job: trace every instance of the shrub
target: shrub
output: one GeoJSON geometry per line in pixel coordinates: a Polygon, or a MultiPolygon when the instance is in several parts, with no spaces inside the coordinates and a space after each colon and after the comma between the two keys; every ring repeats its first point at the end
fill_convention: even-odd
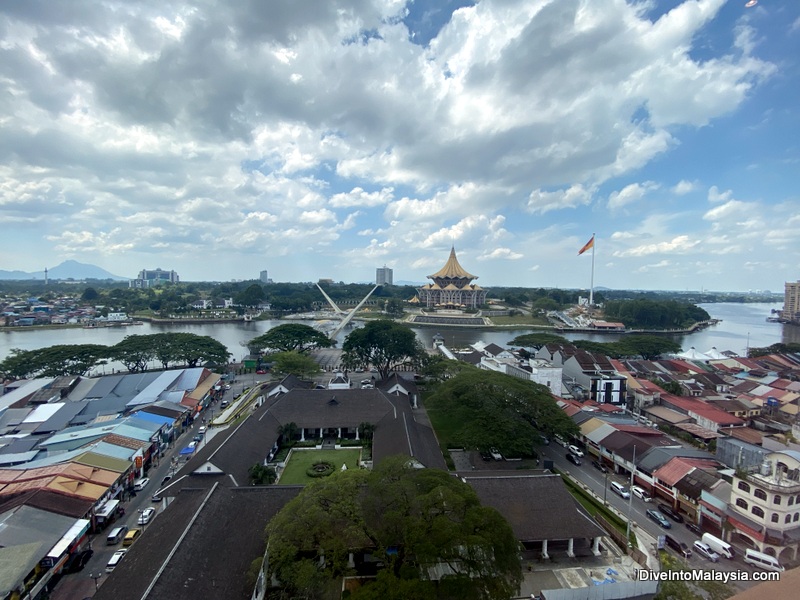
{"type": "Polygon", "coordinates": [[[335,468],[333,464],[327,461],[319,460],[306,470],[306,475],[312,478],[317,478],[326,477],[330,475],[334,472],[335,468]]]}

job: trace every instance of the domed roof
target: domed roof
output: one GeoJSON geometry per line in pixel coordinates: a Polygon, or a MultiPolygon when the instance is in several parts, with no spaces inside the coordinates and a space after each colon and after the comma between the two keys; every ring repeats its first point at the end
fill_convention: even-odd
{"type": "Polygon", "coordinates": [[[434,279],[439,278],[454,278],[477,279],[477,276],[471,274],[462,268],[457,259],[454,247],[451,247],[451,253],[444,267],[434,274],[428,276],[428,278],[434,279]]]}

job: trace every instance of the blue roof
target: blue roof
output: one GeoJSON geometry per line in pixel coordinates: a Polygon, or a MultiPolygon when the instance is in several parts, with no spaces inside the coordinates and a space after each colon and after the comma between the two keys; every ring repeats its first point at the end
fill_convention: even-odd
{"type": "Polygon", "coordinates": [[[139,411],[135,413],[136,419],[141,420],[147,421],[151,422],[160,426],[167,425],[171,425],[175,420],[174,418],[168,417],[147,412],[143,411],[139,411]]]}

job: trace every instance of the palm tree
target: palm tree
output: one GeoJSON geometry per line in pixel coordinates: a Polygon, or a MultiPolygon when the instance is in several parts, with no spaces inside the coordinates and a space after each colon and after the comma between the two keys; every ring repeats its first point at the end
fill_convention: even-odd
{"type": "Polygon", "coordinates": [[[299,430],[298,426],[294,422],[290,422],[283,425],[280,425],[277,430],[278,435],[280,436],[282,441],[286,441],[287,443],[291,443],[293,439],[297,434],[299,430]]]}
{"type": "Polygon", "coordinates": [[[358,427],[359,437],[364,440],[368,441],[372,439],[374,434],[375,427],[373,424],[366,422],[362,422],[358,427]]]}

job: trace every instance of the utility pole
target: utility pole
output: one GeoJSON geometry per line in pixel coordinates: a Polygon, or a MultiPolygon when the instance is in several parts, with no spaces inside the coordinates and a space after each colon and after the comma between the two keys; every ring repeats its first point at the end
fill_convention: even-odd
{"type": "Polygon", "coordinates": [[[632,492],[632,487],[634,484],[635,479],[634,479],[636,467],[635,463],[636,451],[636,444],[633,447],[633,456],[631,474],[631,482],[629,488],[628,508],[627,519],[627,523],[626,538],[628,547],[631,547],[630,537],[631,523],[630,519],[631,513],[633,493],[632,492]]]}

